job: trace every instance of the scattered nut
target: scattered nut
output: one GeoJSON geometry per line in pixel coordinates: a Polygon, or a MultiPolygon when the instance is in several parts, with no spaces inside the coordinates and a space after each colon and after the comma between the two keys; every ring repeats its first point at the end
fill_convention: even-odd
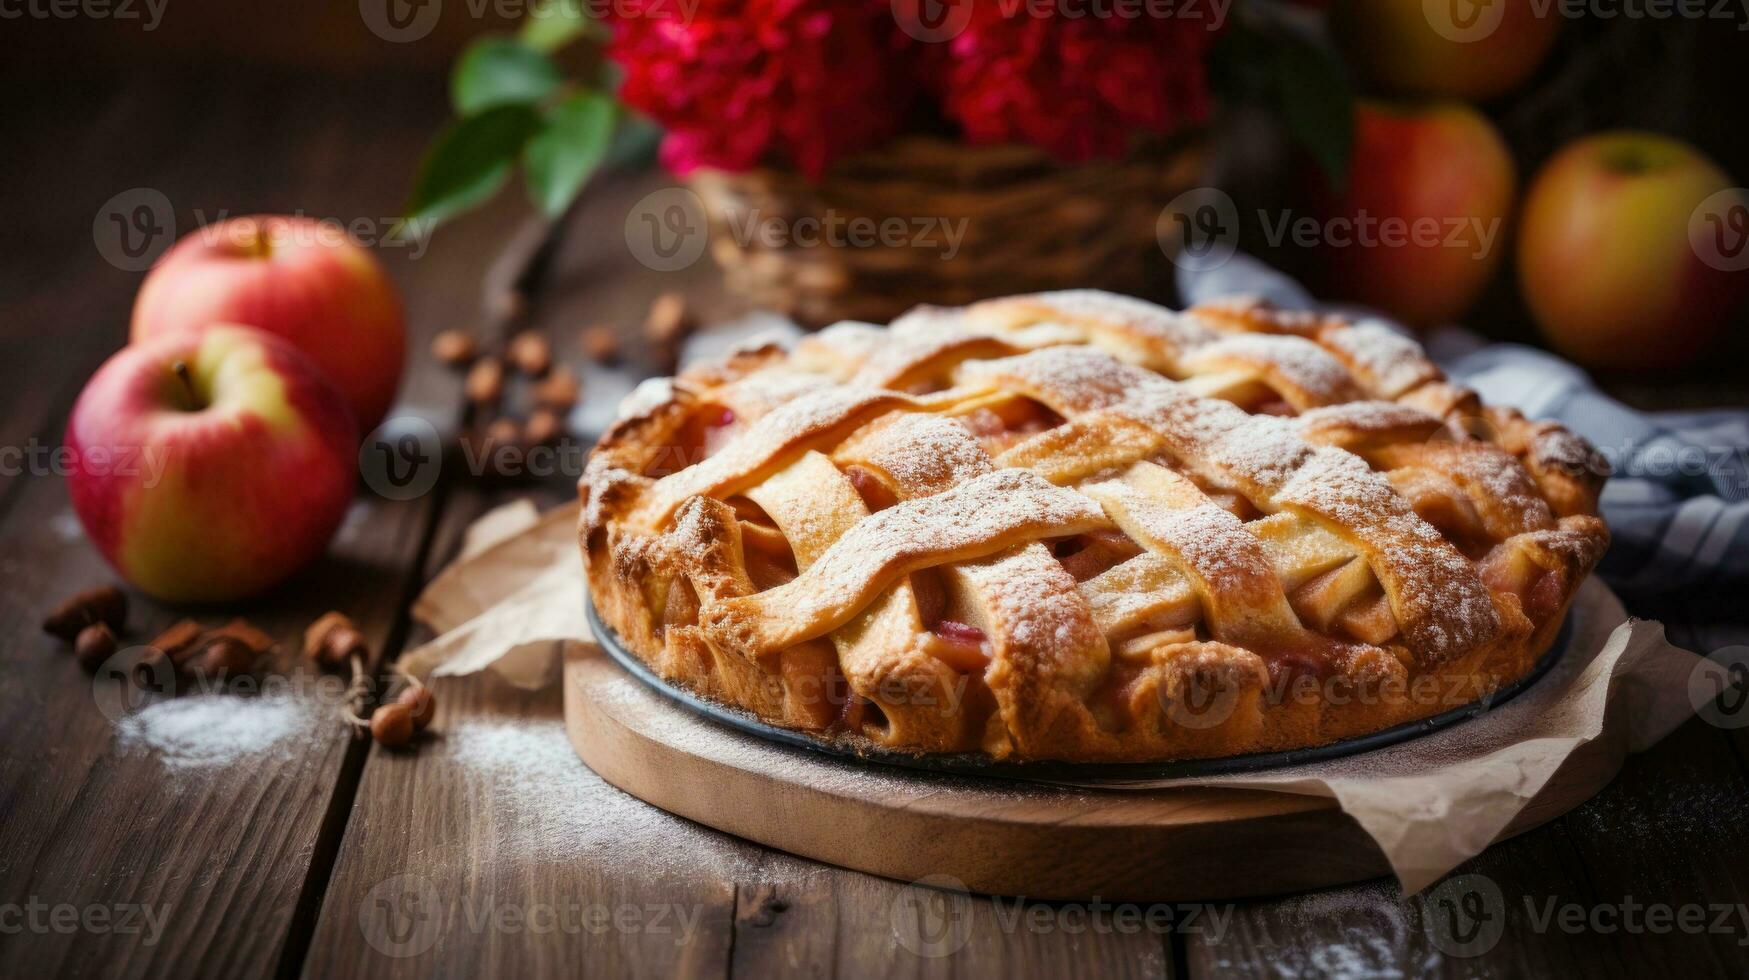
{"type": "Polygon", "coordinates": [[[504,389],[504,368],[502,363],[495,358],[487,356],[480,359],[474,363],[468,374],[464,383],[464,392],[467,399],[476,405],[489,406],[497,404],[502,397],[504,389]]]}
{"type": "Polygon", "coordinates": [[[87,626],[78,633],[74,643],[74,654],[80,664],[88,671],[95,671],[116,652],[117,646],[116,636],[105,622],[98,622],[87,626]]]}
{"type": "Polygon", "coordinates": [[[468,366],[479,356],[479,347],[474,338],[466,332],[454,329],[442,331],[434,337],[431,346],[432,356],[441,363],[453,368],[460,368],[468,366]]]}
{"type": "Polygon", "coordinates": [[[507,350],[507,359],[514,368],[523,374],[532,377],[542,376],[551,368],[553,361],[550,344],[542,334],[532,329],[517,334],[510,341],[507,350]]]}
{"type": "Polygon", "coordinates": [[[278,645],[274,639],[245,619],[236,618],[227,624],[212,631],[208,635],[209,639],[224,638],[232,639],[242,643],[255,657],[265,654],[278,645]]]}
{"type": "Polygon", "coordinates": [[[484,436],[490,451],[505,447],[516,447],[521,445],[523,438],[521,426],[513,418],[501,417],[492,422],[485,431],[484,436]]]}
{"type": "Polygon", "coordinates": [[[435,716],[435,698],[426,686],[411,686],[402,690],[397,698],[397,703],[407,706],[411,712],[413,724],[416,730],[424,730],[435,716]]]}
{"type": "Polygon", "coordinates": [[[565,424],[560,415],[551,410],[543,408],[533,412],[521,432],[521,436],[529,446],[546,446],[557,442],[565,431],[565,424]]]}
{"type": "Polygon", "coordinates": [[[406,745],[411,739],[415,731],[414,709],[409,705],[400,701],[379,706],[370,718],[370,730],[376,742],[388,748],[396,748],[406,745]]]}
{"type": "Polygon", "coordinates": [[[147,648],[133,666],[132,677],[135,685],[141,689],[159,690],[157,685],[161,678],[167,677],[174,678],[174,666],[166,654],[159,650],[147,648]]]}
{"type": "Polygon", "coordinates": [[[574,407],[579,399],[581,386],[574,373],[566,365],[558,365],[546,377],[533,387],[532,396],[537,405],[559,412],[568,412],[574,407]]]}
{"type": "Polygon", "coordinates": [[[191,619],[183,619],[160,632],[148,645],[175,661],[180,659],[193,648],[204,632],[199,623],[191,619]]]}
{"type": "Polygon", "coordinates": [[[644,328],[649,339],[660,345],[677,345],[696,329],[697,324],[683,296],[679,293],[669,292],[660,295],[653,301],[645,321],[644,328]]]}
{"type": "Polygon", "coordinates": [[[305,657],[325,667],[336,668],[343,667],[355,656],[368,660],[369,650],[367,641],[350,618],[337,611],[331,611],[312,623],[305,631],[303,650],[305,657]]]}
{"type": "Polygon", "coordinates": [[[684,297],[677,293],[666,293],[659,296],[652,304],[644,325],[644,331],[662,368],[670,373],[677,369],[681,350],[685,340],[696,328],[696,321],[689,311],[684,297]]]}
{"type": "Polygon", "coordinates": [[[523,444],[523,433],[521,425],[515,420],[507,417],[499,417],[483,430],[471,429],[464,432],[461,437],[469,468],[478,476],[487,477],[506,474],[502,471],[513,466],[515,459],[507,459],[500,455],[501,451],[519,449],[523,444]]]}
{"type": "Polygon", "coordinates": [[[189,661],[187,669],[215,678],[246,674],[251,670],[257,655],[242,641],[230,636],[216,636],[201,645],[200,653],[189,661]]]}
{"type": "Polygon", "coordinates": [[[82,629],[97,622],[105,622],[116,634],[124,630],[127,611],[127,597],[121,590],[112,585],[80,591],[63,601],[42,621],[44,631],[70,641],[74,641],[82,629]]]}
{"type": "Polygon", "coordinates": [[[584,351],[591,360],[604,365],[611,365],[617,363],[621,354],[620,340],[617,331],[611,326],[604,324],[598,324],[586,328],[581,335],[581,340],[584,351]]]}

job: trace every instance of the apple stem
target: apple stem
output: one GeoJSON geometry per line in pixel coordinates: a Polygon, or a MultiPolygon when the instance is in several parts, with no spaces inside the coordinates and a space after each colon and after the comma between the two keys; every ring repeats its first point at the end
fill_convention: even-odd
{"type": "Polygon", "coordinates": [[[200,400],[192,379],[191,371],[185,361],[178,360],[173,363],[172,369],[182,384],[183,390],[187,397],[187,410],[193,411],[198,409],[200,400]]]}

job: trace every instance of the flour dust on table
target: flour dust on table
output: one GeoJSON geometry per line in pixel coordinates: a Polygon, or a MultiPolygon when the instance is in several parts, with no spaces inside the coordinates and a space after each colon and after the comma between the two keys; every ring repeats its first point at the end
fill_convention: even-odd
{"type": "Polygon", "coordinates": [[[314,733],[321,720],[318,706],[284,691],[253,697],[209,694],[157,702],[119,720],[114,727],[121,753],[147,752],[153,755],[170,771],[206,770],[246,762],[256,764],[290,761],[294,748],[314,733]]]}

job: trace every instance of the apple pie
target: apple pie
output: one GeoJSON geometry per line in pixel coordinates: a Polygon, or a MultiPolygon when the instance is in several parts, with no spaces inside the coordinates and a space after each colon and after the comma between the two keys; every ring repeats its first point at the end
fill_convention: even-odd
{"type": "Polygon", "coordinates": [[[795,343],[742,350],[658,385],[607,432],[585,468],[580,536],[593,603],[618,640],[664,679],[773,723],[850,744],[919,753],[981,753],[1004,760],[1145,761],[1222,756],[1327,744],[1466,705],[1525,675],[1554,640],[1572,597],[1609,542],[1596,508],[1603,475],[1588,444],[1556,423],[1531,421],[1449,381],[1416,344],[1383,327],[1238,300],[1175,311],[1104,292],[1058,292],[910,312],[889,327],[844,322],[795,343]]]}

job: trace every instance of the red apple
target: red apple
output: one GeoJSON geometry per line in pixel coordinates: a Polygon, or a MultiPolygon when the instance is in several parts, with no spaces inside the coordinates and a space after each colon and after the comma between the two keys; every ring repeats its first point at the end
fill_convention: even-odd
{"type": "Polygon", "coordinates": [[[1563,14],[1557,5],[1540,6],[1529,0],[1339,0],[1331,10],[1331,33],[1348,60],[1375,86],[1396,95],[1484,100],[1508,93],[1526,80],[1544,61],[1559,31],[1563,14]]]}
{"type": "Polygon", "coordinates": [[[343,395],[309,359],[283,340],[255,329],[221,324],[197,331],[181,332],[127,347],[109,359],[88,382],[73,410],[64,442],[73,459],[68,478],[71,501],[89,537],[123,577],[148,593],[170,601],[218,601],[260,593],[319,556],[344,515],[356,480],[357,427],[343,395]]]}
{"type": "Polygon", "coordinates": [[[1407,106],[1363,102],[1357,109],[1351,167],[1341,194],[1324,189],[1316,198],[1323,226],[1313,234],[1295,237],[1315,247],[1326,275],[1325,287],[1333,296],[1372,305],[1413,326],[1429,326],[1460,317],[1474,302],[1499,265],[1515,188],[1515,171],[1509,152],[1495,128],[1475,110],[1458,102],[1407,106]]]}
{"type": "Polygon", "coordinates": [[[1644,132],[1611,132],[1583,138],[1562,149],[1539,172],[1525,201],[1517,262],[1524,298],[1547,339],[1560,351],[1592,367],[1643,369],[1673,368],[1689,360],[1713,337],[1749,287],[1749,255],[1743,255],[1749,205],[1717,166],[1684,142],[1644,132]]]}
{"type": "Polygon", "coordinates": [[[395,398],[403,368],[406,335],[401,301],[380,264],[337,225],[304,217],[250,216],[226,220],[188,234],[161,257],[143,283],[133,311],[131,337],[138,341],[217,323],[240,323],[284,337],[326,371],[347,397],[363,432],[379,424],[395,398]]]}

